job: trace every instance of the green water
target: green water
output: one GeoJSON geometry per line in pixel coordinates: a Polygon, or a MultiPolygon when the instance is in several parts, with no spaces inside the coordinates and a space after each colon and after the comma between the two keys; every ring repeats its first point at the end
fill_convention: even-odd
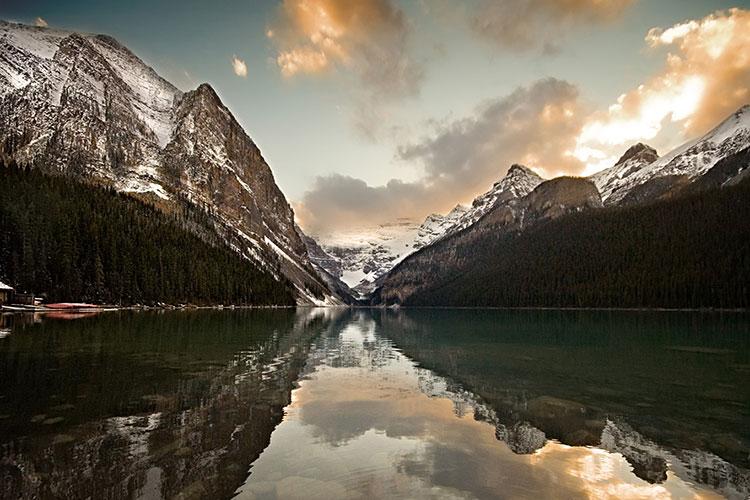
{"type": "Polygon", "coordinates": [[[3,315],[0,320],[0,498],[501,498],[746,497],[750,489],[750,316],[741,314],[650,312],[300,309],[283,310],[108,313],[79,319],[3,315]]]}

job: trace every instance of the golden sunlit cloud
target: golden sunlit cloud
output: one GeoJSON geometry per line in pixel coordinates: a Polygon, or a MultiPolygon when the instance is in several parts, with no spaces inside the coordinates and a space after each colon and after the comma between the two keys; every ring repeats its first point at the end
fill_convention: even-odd
{"type": "MultiPolygon", "coordinates": [[[[316,73],[328,67],[329,59],[343,63],[347,58],[347,52],[341,44],[346,43],[349,38],[356,36],[361,27],[354,25],[344,6],[338,2],[322,0],[288,0],[283,3],[282,27],[278,30],[286,36],[276,39],[279,43],[287,45],[278,52],[277,63],[285,76],[290,77],[298,73],[316,73]]],[[[273,38],[277,30],[268,29],[269,38],[273,38]]]]}
{"type": "Polygon", "coordinates": [[[750,12],[742,9],[732,9],[726,12],[717,12],[699,20],[691,20],[666,29],[654,28],[646,35],[646,41],[653,50],[663,47],[669,48],[663,69],[647,82],[621,96],[607,111],[597,114],[586,123],[579,137],[573,155],[588,165],[588,173],[612,164],[624,145],[637,141],[654,139],[660,134],[667,123],[675,123],[682,129],[682,136],[675,139],[679,142],[703,133],[750,100],[750,12]]]}
{"type": "Polygon", "coordinates": [[[357,85],[352,87],[352,97],[357,103],[352,109],[358,130],[368,130],[379,124],[371,117],[383,115],[373,110],[380,110],[394,100],[417,95],[423,76],[422,65],[411,58],[408,43],[411,27],[403,12],[394,6],[391,0],[284,0],[279,9],[277,19],[267,28],[266,35],[278,50],[275,60],[283,77],[290,78],[300,75],[336,72],[357,78],[357,85]]]}
{"type": "Polygon", "coordinates": [[[316,50],[311,48],[302,48],[283,52],[279,54],[277,61],[282,73],[286,77],[291,77],[298,73],[316,73],[321,71],[327,67],[329,62],[325,52],[316,50]]]}
{"type": "Polygon", "coordinates": [[[36,17],[34,21],[34,25],[38,27],[48,27],[48,22],[44,19],[41,17],[36,17]]]}
{"type": "Polygon", "coordinates": [[[388,0],[283,0],[277,21],[267,29],[266,36],[276,44],[278,51],[276,62],[284,76],[289,77],[299,74],[313,74],[338,67],[353,71],[369,84],[383,87],[382,91],[408,94],[414,91],[414,80],[419,79],[421,72],[406,55],[406,42],[409,26],[403,14],[388,0]],[[402,78],[400,82],[388,81],[395,76],[402,78]]]}
{"type": "Polygon", "coordinates": [[[232,64],[233,70],[236,75],[244,78],[247,77],[247,67],[245,62],[241,59],[234,55],[232,59],[232,64]]]}

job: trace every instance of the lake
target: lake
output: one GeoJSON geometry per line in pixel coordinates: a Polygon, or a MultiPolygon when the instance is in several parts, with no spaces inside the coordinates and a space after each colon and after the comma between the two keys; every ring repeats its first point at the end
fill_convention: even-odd
{"type": "Polygon", "coordinates": [[[330,309],[139,312],[113,312],[90,316],[0,315],[0,498],[242,498],[746,498],[750,493],[750,315],[737,313],[412,309],[408,310],[330,309]]]}

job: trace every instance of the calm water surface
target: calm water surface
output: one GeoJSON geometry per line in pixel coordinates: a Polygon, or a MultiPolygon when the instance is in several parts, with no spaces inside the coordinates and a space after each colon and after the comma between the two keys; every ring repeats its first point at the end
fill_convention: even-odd
{"type": "Polygon", "coordinates": [[[109,313],[87,318],[0,316],[0,497],[5,498],[550,498],[746,498],[750,493],[750,316],[740,314],[532,311],[408,310],[403,311],[308,309],[296,311],[201,311],[158,313],[109,313]]]}

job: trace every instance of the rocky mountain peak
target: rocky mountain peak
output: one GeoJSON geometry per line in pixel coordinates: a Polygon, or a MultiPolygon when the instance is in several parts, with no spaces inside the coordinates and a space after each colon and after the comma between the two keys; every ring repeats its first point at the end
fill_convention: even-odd
{"type": "MultiPolygon", "coordinates": [[[[686,176],[687,180],[696,179],[705,173],[721,160],[739,152],[750,144],[750,105],[744,105],[703,136],[692,140],[658,158],[654,149],[642,144],[638,144],[630,148],[616,164],[590,176],[599,189],[606,204],[612,205],[621,203],[630,191],[654,179],[661,177],[669,177],[676,179],[686,176]]],[[[645,191],[652,192],[651,187],[645,191]]],[[[656,181],[661,185],[663,181],[656,181]]]]}
{"type": "Polygon", "coordinates": [[[211,99],[217,102],[221,102],[219,98],[217,93],[209,83],[204,82],[199,85],[195,90],[196,95],[211,99]]]}
{"type": "Polygon", "coordinates": [[[492,190],[479,197],[474,200],[474,206],[484,204],[488,198],[492,198],[492,205],[500,198],[505,198],[509,197],[518,198],[525,196],[544,180],[533,170],[525,166],[518,164],[513,164],[502,179],[494,184],[492,190]]]}
{"type": "Polygon", "coordinates": [[[523,165],[519,164],[512,164],[507,173],[506,172],[506,177],[518,175],[539,176],[533,170],[523,165]]]}
{"type": "Polygon", "coordinates": [[[512,164],[502,179],[494,184],[495,187],[505,187],[527,179],[537,179],[541,182],[543,179],[533,170],[521,164],[512,164]]]}
{"type": "Polygon", "coordinates": [[[620,158],[616,163],[615,166],[621,165],[630,160],[633,159],[637,160],[642,163],[650,163],[658,159],[658,154],[656,150],[650,146],[639,142],[628,149],[620,158]]]}
{"type": "MultiPolygon", "coordinates": [[[[476,197],[469,208],[459,204],[446,216],[441,218],[439,225],[439,231],[432,231],[439,236],[432,237],[433,241],[466,228],[473,224],[496,206],[521,198],[527,195],[545,180],[528,167],[518,164],[513,164],[508,170],[504,177],[495,183],[490,190],[476,197]]],[[[425,240],[422,244],[430,243],[425,240]]]]}
{"type": "MultiPolygon", "coordinates": [[[[134,58],[138,58],[135,54],[113,37],[105,34],[97,34],[90,38],[96,41],[100,42],[102,44],[110,47],[111,49],[119,51],[128,56],[134,58]]],[[[81,36],[76,33],[72,35],[76,35],[81,36]]]]}

